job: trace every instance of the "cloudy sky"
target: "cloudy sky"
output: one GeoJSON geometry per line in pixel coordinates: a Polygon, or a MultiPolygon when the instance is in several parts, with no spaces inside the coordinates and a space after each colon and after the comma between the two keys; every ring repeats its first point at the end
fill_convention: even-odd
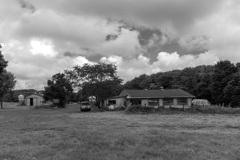
{"type": "Polygon", "coordinates": [[[143,73],[148,74],[175,69],[180,69],[205,64],[213,64],[219,60],[230,60],[233,62],[240,62],[240,0],[141,0],[54,0],[1,0],[0,11],[0,41],[3,45],[2,52],[6,60],[10,61],[7,70],[14,73],[18,82],[15,89],[31,88],[42,89],[46,85],[46,81],[54,74],[70,68],[76,65],[82,65],[86,63],[92,64],[98,62],[103,62],[112,63],[118,66],[118,75],[126,81],[131,79],[143,73]]]}

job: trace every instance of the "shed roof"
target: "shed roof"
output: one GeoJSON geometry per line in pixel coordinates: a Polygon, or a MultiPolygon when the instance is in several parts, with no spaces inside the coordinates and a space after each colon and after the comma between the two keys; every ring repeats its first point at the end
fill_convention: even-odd
{"type": "Polygon", "coordinates": [[[30,94],[25,97],[26,98],[27,98],[34,95],[36,96],[43,97],[43,95],[39,94],[30,94]]]}
{"type": "Polygon", "coordinates": [[[127,95],[131,97],[129,98],[171,98],[175,97],[182,98],[194,98],[195,96],[181,89],[168,89],[164,90],[123,90],[120,95],[121,96],[125,96],[127,95]]]}

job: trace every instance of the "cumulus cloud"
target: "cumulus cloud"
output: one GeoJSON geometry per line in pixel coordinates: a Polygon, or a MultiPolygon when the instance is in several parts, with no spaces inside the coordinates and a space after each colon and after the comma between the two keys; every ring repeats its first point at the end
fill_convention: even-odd
{"type": "Polygon", "coordinates": [[[103,62],[110,63],[116,65],[118,68],[118,74],[126,80],[129,80],[141,74],[151,74],[159,72],[163,72],[175,69],[182,69],[186,67],[194,67],[200,65],[212,65],[219,60],[215,55],[207,52],[201,54],[197,56],[192,55],[188,55],[180,56],[177,52],[171,53],[163,52],[159,52],[158,55],[157,60],[152,63],[151,64],[150,59],[140,54],[137,58],[129,60],[124,60],[122,57],[114,55],[109,57],[104,57],[100,60],[103,62]]]}
{"type": "MultiPolygon", "coordinates": [[[[92,64],[95,62],[88,61],[85,57],[79,56],[73,59],[69,57],[59,56],[56,57],[52,56],[47,56],[43,53],[49,53],[50,55],[54,55],[55,51],[51,48],[45,47],[46,51],[42,48],[41,52],[36,52],[40,54],[36,54],[31,50],[32,46],[31,41],[25,43],[17,41],[11,41],[11,42],[4,44],[3,51],[5,59],[9,60],[7,70],[13,73],[17,79],[17,83],[16,88],[29,88],[43,89],[42,87],[46,85],[47,79],[50,79],[53,75],[57,73],[62,72],[66,69],[70,69],[74,66],[78,65],[80,66],[86,63],[92,64]]],[[[42,42],[37,42],[40,43],[42,42]]]]}
{"type": "Polygon", "coordinates": [[[204,0],[200,1],[184,0],[174,1],[176,0],[155,0],[143,1],[139,2],[138,0],[123,0],[119,1],[109,0],[104,0],[100,1],[90,0],[87,1],[83,0],[61,1],[59,4],[59,0],[53,0],[50,5],[49,2],[45,0],[37,1],[39,0],[33,0],[33,3],[42,7],[50,7],[65,13],[78,15],[82,15],[102,17],[110,17],[121,20],[125,20],[129,23],[151,27],[152,25],[156,26],[163,25],[167,26],[169,29],[169,26],[174,26],[175,29],[180,29],[187,26],[191,25],[196,19],[204,17],[210,14],[216,10],[221,4],[222,0],[210,0],[212,1],[204,0]]]}
{"type": "Polygon", "coordinates": [[[4,56],[9,62],[8,69],[16,75],[18,82],[17,88],[24,86],[27,88],[40,88],[46,84],[46,80],[56,73],[72,67],[72,66],[87,63],[93,64],[99,61],[116,64],[118,67],[118,73],[123,79],[128,80],[143,73],[148,74],[204,64],[213,64],[220,59],[223,60],[228,59],[234,62],[240,61],[240,36],[240,19],[240,4],[235,0],[204,0],[200,1],[184,0],[151,0],[147,1],[127,0],[116,1],[114,0],[103,0],[99,1],[91,0],[72,0],[68,1],[58,0],[2,0],[0,7],[0,42],[4,44],[3,51],[4,56]]]}

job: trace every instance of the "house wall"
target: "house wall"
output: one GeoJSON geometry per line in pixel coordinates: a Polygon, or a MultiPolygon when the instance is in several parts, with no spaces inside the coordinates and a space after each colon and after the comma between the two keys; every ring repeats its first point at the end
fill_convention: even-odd
{"type": "Polygon", "coordinates": [[[192,99],[194,98],[188,98],[187,100],[188,106],[191,106],[192,104],[192,99]]]}
{"type": "Polygon", "coordinates": [[[115,103],[114,108],[118,108],[118,107],[122,106],[126,99],[124,98],[126,97],[117,97],[119,98],[114,98],[106,99],[104,103],[105,106],[107,107],[109,103],[107,103],[111,100],[112,100],[116,101],[116,105],[115,103]]]}
{"type": "Polygon", "coordinates": [[[173,105],[178,105],[177,98],[174,98],[173,101],[173,105]]]}
{"type": "Polygon", "coordinates": [[[149,106],[148,99],[142,99],[141,101],[141,105],[144,106],[149,106]]]}
{"type": "Polygon", "coordinates": [[[25,104],[28,106],[30,106],[30,99],[33,98],[33,106],[37,106],[42,105],[43,101],[43,97],[36,95],[29,95],[31,96],[27,96],[25,99],[25,104]]]}
{"type": "Polygon", "coordinates": [[[163,107],[163,99],[159,99],[159,107],[163,107]]]}

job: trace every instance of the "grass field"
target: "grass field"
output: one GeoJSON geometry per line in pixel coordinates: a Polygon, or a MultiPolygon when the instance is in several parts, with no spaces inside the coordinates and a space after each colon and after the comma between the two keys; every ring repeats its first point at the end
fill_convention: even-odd
{"type": "Polygon", "coordinates": [[[112,112],[95,112],[81,113],[77,105],[71,105],[64,109],[31,109],[27,107],[16,106],[16,104],[5,104],[5,109],[0,111],[0,160],[61,160],[94,159],[99,160],[128,159],[141,159],[172,160],[176,159],[185,160],[206,160],[210,159],[221,160],[225,159],[234,160],[240,159],[240,115],[186,114],[188,113],[167,115],[157,113],[140,115],[141,114],[125,114],[124,111],[112,112]]]}

